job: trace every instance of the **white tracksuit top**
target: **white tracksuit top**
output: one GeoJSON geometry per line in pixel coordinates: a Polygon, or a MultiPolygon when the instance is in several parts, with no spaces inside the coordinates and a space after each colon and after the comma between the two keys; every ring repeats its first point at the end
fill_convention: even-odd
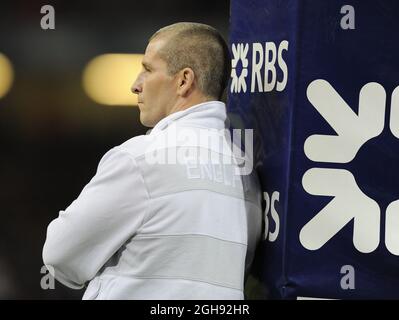
{"type": "Polygon", "coordinates": [[[107,152],[100,161],[96,174],[84,188],[78,198],[49,225],[43,251],[43,261],[57,280],[70,288],[81,288],[88,285],[82,299],[243,299],[244,275],[252,261],[256,244],[260,237],[262,220],[260,187],[255,175],[235,175],[238,157],[233,157],[224,135],[219,133],[225,128],[226,112],[223,102],[213,101],[194,106],[183,111],[174,113],[161,120],[148,135],[135,137],[107,152]],[[200,131],[203,138],[197,138],[200,131]],[[208,136],[204,138],[203,132],[207,132],[208,136]]]}

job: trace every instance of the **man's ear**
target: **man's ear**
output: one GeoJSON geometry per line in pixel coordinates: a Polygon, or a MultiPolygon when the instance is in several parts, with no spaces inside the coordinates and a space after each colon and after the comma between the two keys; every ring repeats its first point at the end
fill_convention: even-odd
{"type": "Polygon", "coordinates": [[[195,75],[192,69],[190,68],[184,68],[179,72],[178,85],[178,95],[185,97],[186,96],[193,90],[195,85],[194,83],[195,79],[195,75]]]}

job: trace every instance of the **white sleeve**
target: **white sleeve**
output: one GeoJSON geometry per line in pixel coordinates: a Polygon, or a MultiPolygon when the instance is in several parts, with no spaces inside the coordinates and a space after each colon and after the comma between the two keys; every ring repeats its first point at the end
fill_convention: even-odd
{"type": "Polygon", "coordinates": [[[72,288],[82,288],[87,281],[91,280],[112,255],[128,240],[134,235],[143,222],[148,204],[148,195],[140,172],[133,158],[127,153],[117,147],[110,150],[101,160],[96,174],[84,188],[78,198],[64,211],[60,211],[59,217],[50,223],[47,230],[47,236],[43,250],[43,261],[50,271],[54,270],[53,276],[62,283],[72,288]]]}

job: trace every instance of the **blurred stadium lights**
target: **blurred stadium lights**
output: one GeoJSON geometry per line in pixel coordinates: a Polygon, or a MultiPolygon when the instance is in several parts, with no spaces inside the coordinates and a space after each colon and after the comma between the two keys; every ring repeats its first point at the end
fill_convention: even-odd
{"type": "Polygon", "coordinates": [[[4,54],[0,53],[0,98],[4,97],[8,92],[12,85],[14,78],[14,73],[12,65],[10,61],[4,54]]]}
{"type": "Polygon", "coordinates": [[[137,96],[131,92],[131,87],[142,67],[141,63],[143,56],[142,54],[105,54],[93,58],[87,65],[83,73],[83,86],[86,93],[91,99],[100,104],[112,106],[137,106],[137,96]]]}

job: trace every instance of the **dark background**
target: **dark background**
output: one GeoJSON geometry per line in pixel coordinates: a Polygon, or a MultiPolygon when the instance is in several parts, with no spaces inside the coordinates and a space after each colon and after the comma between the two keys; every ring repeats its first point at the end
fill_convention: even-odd
{"type": "Polygon", "coordinates": [[[80,299],[84,291],[71,290],[56,282],[54,290],[43,290],[39,284],[44,275],[40,272],[43,265],[41,254],[48,224],[79,195],[80,191],[95,173],[99,160],[106,151],[132,137],[145,133],[147,129],[140,124],[138,108],[134,107],[112,107],[96,104],[84,92],[81,79],[84,66],[95,56],[106,53],[144,53],[148,38],[161,27],[179,21],[192,21],[206,23],[216,27],[228,41],[229,0],[212,0],[191,1],[187,0],[107,1],[9,1],[0,2],[0,52],[6,55],[13,64],[15,80],[7,96],[0,98],[0,222],[0,299],[80,299]],[[48,4],[55,8],[56,30],[41,30],[41,7],[48,4]]]}

